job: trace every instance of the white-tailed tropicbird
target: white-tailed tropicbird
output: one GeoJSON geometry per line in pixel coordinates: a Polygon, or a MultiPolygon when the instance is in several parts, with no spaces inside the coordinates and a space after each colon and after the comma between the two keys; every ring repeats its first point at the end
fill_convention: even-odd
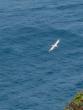
{"type": "Polygon", "coordinates": [[[59,38],[51,47],[49,50],[49,52],[53,50],[58,47],[58,45],[60,42],[59,38]]]}

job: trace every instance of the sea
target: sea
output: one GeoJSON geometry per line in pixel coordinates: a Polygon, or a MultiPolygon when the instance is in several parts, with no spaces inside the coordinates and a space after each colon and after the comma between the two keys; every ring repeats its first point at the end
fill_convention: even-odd
{"type": "Polygon", "coordinates": [[[83,0],[0,0],[0,110],[64,110],[65,107],[71,100],[76,93],[83,90],[83,0]],[[58,39],[60,39],[60,44],[59,42],[58,48],[50,52],[48,51],[51,46],[58,39]]]}

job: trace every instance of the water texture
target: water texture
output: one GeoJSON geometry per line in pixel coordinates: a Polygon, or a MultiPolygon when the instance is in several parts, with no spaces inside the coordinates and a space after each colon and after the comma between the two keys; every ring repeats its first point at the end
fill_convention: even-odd
{"type": "Polygon", "coordinates": [[[83,89],[83,0],[27,0],[0,0],[0,110],[63,110],[65,106],[76,92],[83,89]],[[55,42],[60,37],[61,41],[58,49],[53,51],[54,52],[49,53],[48,50],[51,44],[55,42]]]}

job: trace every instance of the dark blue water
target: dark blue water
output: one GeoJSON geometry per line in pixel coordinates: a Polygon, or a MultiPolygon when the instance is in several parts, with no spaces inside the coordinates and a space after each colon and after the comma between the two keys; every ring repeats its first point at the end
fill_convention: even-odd
{"type": "Polygon", "coordinates": [[[27,0],[0,0],[0,110],[63,110],[66,105],[76,92],[83,89],[83,0],[27,0]],[[49,53],[48,50],[51,44],[55,42],[60,37],[61,41],[58,49],[53,51],[54,52],[49,53]]]}

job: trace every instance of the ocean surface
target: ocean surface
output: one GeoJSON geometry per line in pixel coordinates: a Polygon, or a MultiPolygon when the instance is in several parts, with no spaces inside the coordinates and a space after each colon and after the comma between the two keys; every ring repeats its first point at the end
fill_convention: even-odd
{"type": "Polygon", "coordinates": [[[0,110],[63,110],[67,103],[71,100],[75,93],[83,89],[83,0],[0,0],[0,110]],[[57,39],[60,39],[61,41],[57,49],[49,53],[48,50],[50,47],[57,39]]]}

